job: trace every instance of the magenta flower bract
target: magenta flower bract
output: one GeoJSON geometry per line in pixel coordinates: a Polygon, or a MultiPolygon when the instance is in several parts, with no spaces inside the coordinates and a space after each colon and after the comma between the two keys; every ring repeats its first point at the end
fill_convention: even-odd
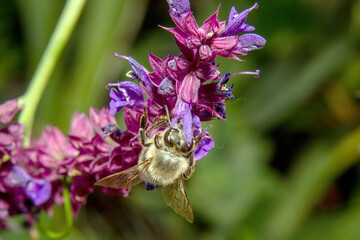
{"type": "Polygon", "coordinates": [[[16,99],[12,99],[0,105],[0,123],[5,124],[10,123],[12,119],[17,112],[21,110],[21,107],[18,106],[18,100],[16,99]]]}
{"type": "MultiPolygon", "coordinates": [[[[173,28],[164,28],[172,33],[179,42],[187,48],[196,50],[201,60],[209,63],[215,60],[216,55],[222,56],[227,58],[238,59],[235,55],[245,55],[250,51],[262,48],[265,44],[265,39],[260,36],[255,34],[239,36],[235,34],[242,32],[244,33],[255,30],[255,28],[246,24],[245,21],[249,12],[258,6],[257,2],[254,6],[239,14],[234,8],[232,8],[229,17],[229,22],[227,26],[225,26],[225,21],[219,22],[217,19],[219,8],[217,10],[214,14],[205,21],[202,27],[199,28],[191,11],[187,12],[180,17],[172,11],[170,11],[170,15],[177,27],[173,28]],[[246,46],[253,46],[251,47],[244,47],[246,46]]],[[[173,9],[171,5],[169,9],[173,9]]]]}

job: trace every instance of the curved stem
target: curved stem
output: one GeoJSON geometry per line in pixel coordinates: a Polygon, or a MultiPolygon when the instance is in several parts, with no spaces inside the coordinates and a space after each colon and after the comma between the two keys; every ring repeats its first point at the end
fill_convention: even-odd
{"type": "Polygon", "coordinates": [[[68,0],[66,3],[59,20],[48,44],[31,80],[30,85],[24,95],[20,99],[19,104],[25,106],[19,117],[19,122],[25,125],[26,129],[25,130],[26,138],[24,142],[25,146],[29,144],[29,134],[33,125],[34,117],[38,104],[48,81],[58,59],[73,30],[82,10],[86,0],[68,0]]]}
{"type": "Polygon", "coordinates": [[[45,228],[41,223],[39,220],[38,224],[39,230],[45,235],[49,238],[54,239],[61,239],[67,236],[70,232],[72,228],[73,224],[73,219],[71,206],[71,202],[69,192],[69,186],[65,178],[63,181],[63,190],[64,206],[65,216],[66,226],[63,232],[55,232],[45,228]]]}

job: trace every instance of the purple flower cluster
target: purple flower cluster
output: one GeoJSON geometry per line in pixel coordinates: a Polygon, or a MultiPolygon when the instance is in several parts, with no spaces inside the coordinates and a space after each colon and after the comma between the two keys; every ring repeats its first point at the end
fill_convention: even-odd
{"type": "MultiPolygon", "coordinates": [[[[73,214],[76,216],[81,206],[86,203],[87,197],[93,190],[96,181],[108,175],[128,168],[137,163],[137,157],[141,149],[138,143],[130,141],[136,136],[128,131],[121,132],[117,126],[115,119],[109,112],[108,108],[97,110],[91,107],[89,119],[85,114],[75,113],[72,119],[69,133],[66,137],[55,127],[46,127],[37,141],[32,140],[29,147],[23,147],[23,125],[11,121],[16,112],[21,110],[18,106],[17,100],[10,100],[0,106],[0,123],[4,125],[0,132],[0,227],[5,227],[5,220],[10,216],[20,214],[26,214],[29,226],[41,210],[49,211],[54,203],[62,205],[64,201],[62,194],[63,180],[70,179],[70,197],[73,214]]],[[[121,189],[117,190],[102,188],[103,193],[128,195],[128,190],[121,189]]]]}
{"type": "MultiPolygon", "coordinates": [[[[240,60],[237,56],[247,55],[250,51],[263,47],[266,41],[260,35],[247,33],[256,29],[245,23],[248,13],[259,6],[257,4],[239,14],[233,6],[230,12],[228,24],[224,21],[219,22],[217,18],[219,9],[205,21],[203,26],[199,27],[190,9],[189,0],[168,0],[170,16],[177,27],[172,28],[162,27],[173,34],[177,45],[181,53],[180,56],[167,56],[163,59],[149,53],[148,57],[152,72],[147,70],[131,57],[122,56],[115,53],[115,56],[128,60],[132,70],[129,74],[131,78],[139,80],[139,86],[130,81],[109,84],[111,101],[110,106],[110,112],[114,115],[124,108],[124,118],[127,126],[135,135],[139,128],[139,119],[145,105],[148,113],[150,124],[154,123],[157,119],[165,114],[165,105],[170,111],[173,118],[171,125],[175,125],[178,121],[182,122],[185,138],[190,145],[192,139],[202,130],[200,122],[210,120],[215,117],[219,119],[226,119],[224,101],[234,97],[232,93],[233,85],[227,86],[226,84],[231,76],[238,74],[252,74],[258,76],[259,72],[242,72],[231,74],[222,74],[215,63],[216,55],[232,59],[240,60]],[[246,33],[241,35],[237,33],[246,33]]],[[[211,138],[204,138],[196,151],[196,160],[204,157],[214,144],[211,138]]]]}
{"type": "MultiPolygon", "coordinates": [[[[6,221],[11,215],[24,214],[30,226],[40,211],[50,211],[54,204],[64,204],[63,186],[69,187],[73,215],[77,215],[81,206],[85,204],[88,196],[94,190],[94,183],[105,176],[127,169],[137,164],[141,148],[138,135],[141,116],[146,108],[149,126],[166,115],[166,108],[170,110],[172,126],[181,121],[185,138],[190,145],[193,138],[201,134],[207,135],[200,142],[195,150],[195,160],[204,157],[215,144],[209,133],[203,131],[200,121],[209,121],[214,118],[226,119],[224,102],[234,97],[232,93],[233,85],[226,86],[231,76],[239,74],[253,74],[258,77],[258,72],[221,73],[215,62],[217,56],[239,60],[237,56],[247,55],[249,51],[264,47],[265,39],[258,35],[247,33],[255,29],[245,23],[248,13],[258,6],[257,2],[253,7],[239,13],[232,7],[228,22],[217,20],[218,10],[199,27],[190,9],[189,0],[168,0],[170,15],[177,27],[171,28],[164,28],[175,36],[175,41],[181,53],[179,56],[167,56],[162,59],[150,53],[148,57],[152,72],[147,70],[131,57],[114,54],[128,61],[132,69],[128,75],[132,80],[137,79],[139,84],[130,81],[108,84],[110,91],[110,109],[106,108],[98,110],[91,107],[89,117],[84,114],[75,113],[71,121],[70,130],[66,137],[57,127],[46,127],[37,140],[31,140],[29,145],[24,146],[24,127],[19,123],[12,121],[17,112],[21,111],[17,100],[10,100],[0,106],[0,201],[0,228],[5,227],[6,221]],[[126,128],[123,132],[118,128],[114,116],[122,109],[126,128]]],[[[120,194],[126,197],[130,190],[101,188],[106,194],[120,194]]]]}

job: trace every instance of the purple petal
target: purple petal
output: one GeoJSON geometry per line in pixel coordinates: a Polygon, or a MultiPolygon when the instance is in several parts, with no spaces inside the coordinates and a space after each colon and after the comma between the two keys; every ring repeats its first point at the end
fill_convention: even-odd
{"type": "MultiPolygon", "coordinates": [[[[208,151],[212,149],[214,146],[214,140],[211,138],[209,133],[208,132],[204,132],[201,137],[203,138],[200,141],[200,142],[194,152],[195,156],[194,155],[195,160],[198,160],[202,158],[207,155],[208,151]]],[[[193,127],[194,136],[195,136],[202,132],[203,130],[201,126],[201,122],[199,117],[195,115],[193,115],[193,124],[192,129],[193,127]]]]}
{"type": "Polygon", "coordinates": [[[4,103],[0,105],[0,123],[5,124],[9,123],[17,112],[21,110],[21,109],[18,105],[18,100],[16,99],[12,99],[14,100],[9,100],[4,103]]]}
{"type": "Polygon", "coordinates": [[[33,202],[35,206],[38,206],[46,202],[50,197],[52,189],[50,182],[47,181],[42,179],[31,179],[26,186],[26,194],[33,202]]]}
{"type": "Polygon", "coordinates": [[[229,86],[228,86],[225,84],[229,81],[230,75],[230,73],[225,73],[227,74],[224,74],[220,82],[217,83],[216,94],[226,97],[230,99],[234,98],[234,95],[232,94],[233,84],[229,86]]]}
{"type": "Polygon", "coordinates": [[[255,31],[255,27],[252,26],[244,23],[241,27],[241,31],[239,31],[245,33],[255,31]]]}
{"type": "Polygon", "coordinates": [[[231,36],[235,35],[240,32],[246,32],[253,31],[255,28],[246,24],[244,24],[246,20],[248,15],[253,9],[258,8],[258,4],[256,3],[250,8],[245,10],[239,14],[235,9],[233,6],[230,12],[228,24],[222,36],[231,36]]]}
{"type": "Polygon", "coordinates": [[[134,109],[138,109],[142,108],[145,104],[145,102],[141,88],[136,84],[132,82],[126,81],[122,82],[120,82],[116,84],[109,84],[108,86],[116,87],[119,89],[112,88],[110,91],[110,96],[112,99],[109,104],[110,108],[110,115],[114,115],[118,112],[124,107],[126,106],[126,107],[134,109]]]}
{"type": "Polygon", "coordinates": [[[248,52],[259,49],[263,48],[266,42],[266,40],[262,37],[256,34],[244,34],[240,36],[239,37],[239,41],[235,49],[234,50],[234,54],[245,54],[248,52]]]}
{"type": "Polygon", "coordinates": [[[224,103],[215,103],[215,110],[216,112],[221,118],[218,119],[226,119],[226,108],[224,103]]]}
{"type": "Polygon", "coordinates": [[[135,77],[144,84],[146,88],[151,89],[152,85],[149,77],[146,72],[144,67],[137,62],[136,60],[131,57],[129,57],[129,63],[131,66],[133,70],[135,77]]]}
{"type": "Polygon", "coordinates": [[[185,140],[186,140],[189,146],[190,146],[191,143],[193,138],[192,123],[192,115],[190,111],[189,109],[189,111],[185,111],[182,117],[183,131],[185,140]]]}
{"type": "Polygon", "coordinates": [[[201,132],[202,130],[200,118],[196,115],[195,114],[192,116],[193,118],[192,120],[193,126],[192,126],[194,133],[195,136],[201,132]]]}
{"type": "Polygon", "coordinates": [[[193,137],[192,128],[193,124],[191,110],[192,105],[183,101],[179,98],[178,101],[175,107],[174,116],[174,118],[171,123],[171,126],[173,126],[181,119],[182,121],[184,137],[185,139],[188,143],[190,146],[193,137]]]}
{"type": "Polygon", "coordinates": [[[136,60],[129,56],[129,57],[117,54],[116,52],[114,56],[119,57],[125,59],[127,59],[133,71],[133,73],[134,77],[144,84],[144,86],[150,90],[151,90],[152,86],[152,84],[145,68],[136,61],[136,60]]]}
{"type": "Polygon", "coordinates": [[[116,102],[117,101],[112,100],[109,102],[110,114],[114,116],[115,116],[117,112],[118,112],[122,109],[120,108],[118,108],[116,102]]]}
{"type": "Polygon", "coordinates": [[[164,95],[168,94],[172,92],[173,88],[172,80],[169,78],[167,77],[163,79],[159,86],[158,91],[159,94],[164,95]]]}
{"type": "Polygon", "coordinates": [[[37,179],[33,178],[21,168],[17,166],[13,166],[11,170],[4,180],[7,185],[11,187],[19,187],[23,192],[27,196],[31,199],[35,206],[39,206],[45,202],[50,198],[51,192],[51,184],[47,180],[41,179],[37,179]]]}
{"type": "Polygon", "coordinates": [[[195,160],[198,160],[204,157],[208,154],[208,151],[212,149],[214,146],[214,140],[211,138],[209,133],[205,132],[203,135],[202,139],[201,139],[199,144],[196,149],[194,153],[195,154],[194,156],[195,160]]]}
{"type": "Polygon", "coordinates": [[[27,183],[27,182],[31,180],[31,176],[28,174],[21,168],[17,166],[13,166],[11,170],[8,174],[5,179],[5,182],[8,186],[13,187],[25,187],[27,183]]]}
{"type": "Polygon", "coordinates": [[[185,14],[189,12],[190,12],[190,5],[189,0],[167,0],[169,7],[170,14],[177,18],[180,18],[185,14]]]}

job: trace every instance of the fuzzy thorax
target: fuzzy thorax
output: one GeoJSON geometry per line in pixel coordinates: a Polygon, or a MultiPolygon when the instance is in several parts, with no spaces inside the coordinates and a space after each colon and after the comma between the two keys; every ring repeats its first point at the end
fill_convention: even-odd
{"type": "Polygon", "coordinates": [[[189,160],[180,154],[174,151],[170,151],[166,148],[162,149],[157,149],[155,145],[152,145],[147,148],[143,149],[139,159],[152,159],[149,165],[140,175],[147,181],[155,185],[164,186],[172,184],[179,176],[187,171],[189,167],[189,160]]]}

